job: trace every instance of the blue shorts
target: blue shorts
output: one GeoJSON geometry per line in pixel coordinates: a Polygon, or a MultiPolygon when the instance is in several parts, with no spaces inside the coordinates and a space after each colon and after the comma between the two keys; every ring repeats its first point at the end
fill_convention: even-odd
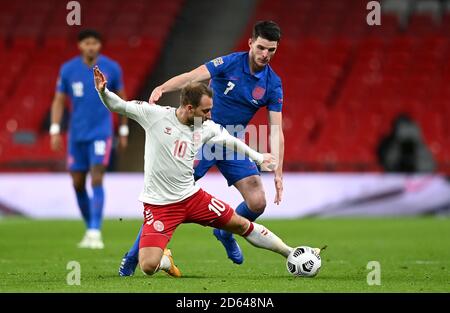
{"type": "Polygon", "coordinates": [[[68,141],[68,151],[67,166],[68,170],[73,171],[82,171],[87,172],[92,166],[97,165],[103,165],[107,167],[109,163],[111,153],[112,143],[112,139],[113,138],[109,137],[105,139],[100,139],[89,141],[68,141]]]}
{"type": "Polygon", "coordinates": [[[229,186],[233,185],[238,181],[244,178],[255,175],[260,175],[260,172],[256,163],[247,157],[240,155],[233,151],[220,149],[222,153],[217,153],[222,158],[218,158],[215,152],[215,147],[204,145],[202,148],[202,154],[198,157],[199,159],[194,168],[194,176],[195,180],[202,178],[211,167],[215,165],[226,179],[229,186]]]}

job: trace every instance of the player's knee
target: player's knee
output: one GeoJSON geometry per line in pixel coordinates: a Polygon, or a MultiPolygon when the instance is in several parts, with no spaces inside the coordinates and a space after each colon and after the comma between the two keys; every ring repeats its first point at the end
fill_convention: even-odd
{"type": "Polygon", "coordinates": [[[92,186],[98,186],[102,185],[103,181],[104,172],[104,168],[101,166],[94,166],[91,170],[90,175],[91,173],[91,182],[92,186]]]}
{"type": "Polygon", "coordinates": [[[101,186],[103,182],[103,175],[101,174],[93,174],[91,178],[91,182],[92,186],[101,186]]]}
{"type": "Polygon", "coordinates": [[[253,197],[247,201],[247,204],[250,210],[251,210],[254,212],[262,214],[264,211],[266,207],[266,201],[264,192],[260,193],[258,193],[253,197]]]}
{"type": "Polygon", "coordinates": [[[85,189],[85,182],[83,181],[75,181],[77,180],[73,181],[73,186],[76,192],[83,192],[85,189]]]}
{"type": "Polygon", "coordinates": [[[145,259],[147,260],[142,260],[140,263],[141,270],[147,275],[153,275],[158,270],[159,266],[159,261],[154,260],[150,259],[151,260],[145,259]]]}

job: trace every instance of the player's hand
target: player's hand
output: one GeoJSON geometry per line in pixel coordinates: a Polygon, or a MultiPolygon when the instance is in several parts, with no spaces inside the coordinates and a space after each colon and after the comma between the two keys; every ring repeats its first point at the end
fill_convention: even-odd
{"type": "Polygon", "coordinates": [[[273,171],[275,170],[277,166],[275,157],[272,154],[268,153],[263,153],[264,158],[263,161],[260,166],[262,171],[273,171]]]}
{"type": "Polygon", "coordinates": [[[163,93],[162,88],[161,86],[157,86],[152,92],[149,99],[149,103],[156,103],[161,97],[163,93]]]}
{"type": "Polygon", "coordinates": [[[102,92],[105,90],[107,82],[105,75],[99,70],[98,66],[95,66],[94,69],[94,76],[95,86],[98,91],[102,92]]]}
{"type": "Polygon", "coordinates": [[[274,181],[275,185],[276,193],[274,201],[275,204],[279,205],[282,199],[283,187],[283,180],[281,176],[275,176],[274,181]]]}
{"type": "Polygon", "coordinates": [[[54,151],[60,151],[62,147],[62,138],[60,134],[55,134],[50,136],[50,140],[51,150],[54,151]]]}
{"type": "Polygon", "coordinates": [[[124,150],[127,148],[128,144],[128,136],[119,136],[119,149],[124,150]]]}

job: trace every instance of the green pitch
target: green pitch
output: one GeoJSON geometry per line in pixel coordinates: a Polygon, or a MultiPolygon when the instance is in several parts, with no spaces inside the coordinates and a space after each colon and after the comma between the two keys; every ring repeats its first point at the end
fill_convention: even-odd
{"type": "Polygon", "coordinates": [[[0,219],[0,292],[6,292],[202,292],[432,292],[450,292],[450,218],[350,219],[317,219],[260,221],[291,245],[328,246],[322,255],[322,270],[316,278],[308,279],[291,277],[286,271],[284,258],[265,250],[256,249],[240,238],[238,239],[246,257],[242,266],[233,265],[226,257],[224,249],[211,233],[211,229],[196,225],[181,225],[169,245],[177,263],[185,277],[175,280],[162,272],[148,278],[137,269],[135,277],[119,278],[117,272],[121,258],[133,239],[139,227],[139,221],[107,220],[104,225],[105,249],[100,251],[84,250],[75,247],[83,234],[83,224],[78,221],[38,221],[15,219],[0,219]],[[67,285],[66,278],[69,272],[66,268],[68,261],[79,261],[81,268],[81,285],[67,285]],[[381,285],[369,286],[366,280],[371,269],[366,268],[369,261],[379,261],[381,268],[381,285]]]}

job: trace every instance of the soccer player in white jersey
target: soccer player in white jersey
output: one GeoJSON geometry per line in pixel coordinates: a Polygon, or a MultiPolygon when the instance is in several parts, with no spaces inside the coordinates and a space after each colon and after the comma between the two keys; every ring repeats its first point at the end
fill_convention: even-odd
{"type": "MultiPolygon", "coordinates": [[[[106,88],[106,78],[97,66],[94,71],[96,88],[102,101],[109,110],[122,114],[137,121],[146,131],[144,176],[145,176],[144,188],[139,198],[144,204],[144,224],[140,240],[139,255],[139,264],[144,273],[151,275],[161,269],[178,278],[182,274],[174,264],[170,251],[166,247],[178,225],[182,223],[193,223],[223,229],[242,236],[254,246],[270,250],[287,257],[292,249],[273,233],[264,227],[236,214],[229,205],[214,197],[194,184],[193,170],[195,155],[204,143],[225,144],[240,153],[247,155],[264,169],[276,169],[275,159],[270,153],[261,154],[251,149],[243,142],[229,134],[224,128],[210,120],[212,105],[212,90],[203,83],[191,83],[182,89],[180,106],[176,109],[171,107],[164,107],[139,101],[125,101],[106,88]],[[195,127],[194,121],[201,120],[199,127],[195,127]]],[[[316,253],[321,252],[316,247],[316,253]]]]}

